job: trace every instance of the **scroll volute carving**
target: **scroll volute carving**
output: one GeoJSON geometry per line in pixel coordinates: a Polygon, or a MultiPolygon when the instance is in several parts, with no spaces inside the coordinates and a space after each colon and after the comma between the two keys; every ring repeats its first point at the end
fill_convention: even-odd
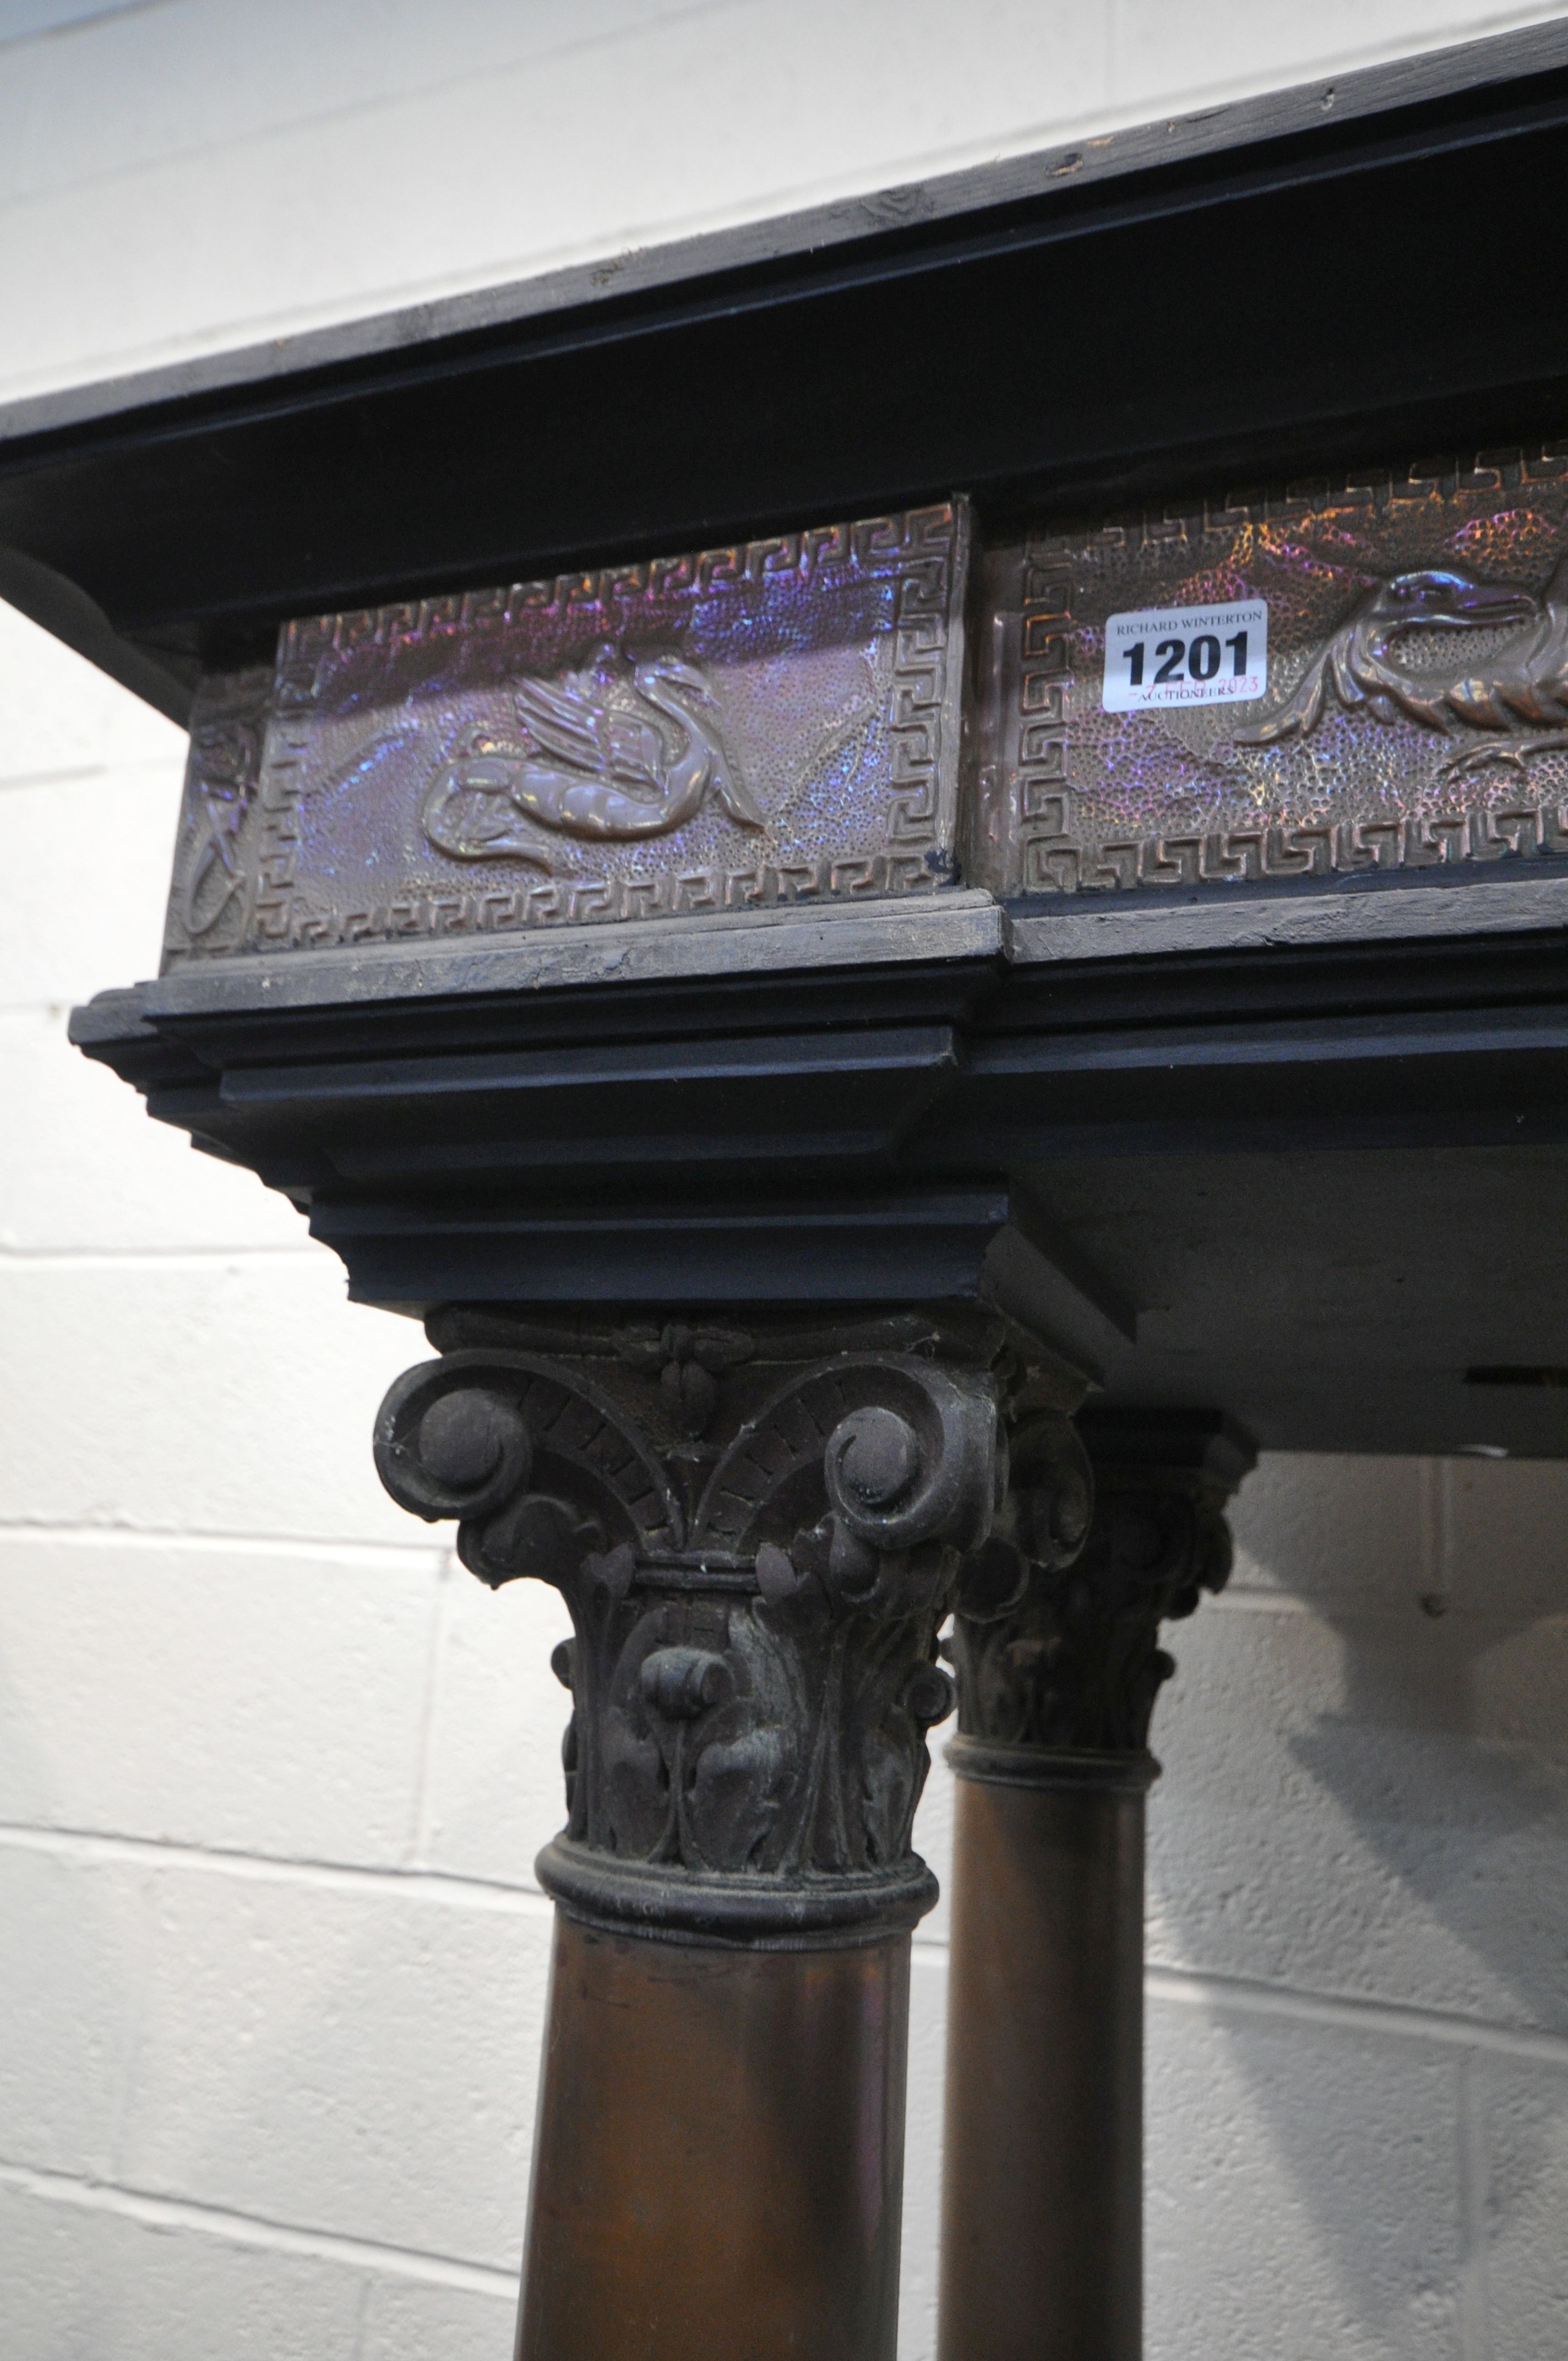
{"type": "Polygon", "coordinates": [[[1040,1557],[1019,1596],[1005,1603],[966,1596],[952,1642],[962,1733],[992,1743],[1025,1745],[1056,1751],[1136,1753],[1146,1749],[1157,1692],[1176,1666],[1158,1641],[1159,1624],[1192,1614],[1203,1594],[1222,1590],[1232,1568],[1232,1544],[1223,1510],[1230,1490],[1251,1458],[1226,1444],[1234,1466],[1133,1464],[1095,1456],[1093,1469],[1096,1503],[1084,1547],[1071,1563],[1053,1565],[1040,1557]]]}
{"type": "Polygon", "coordinates": [[[1008,1380],[996,1325],[976,1323],[959,1337],[905,1314],[830,1334],[685,1322],[610,1330],[540,1331],[496,1313],[450,1314],[432,1333],[452,1347],[392,1387],[377,1423],[377,1464],[391,1495],[422,1518],[457,1518],[462,1562],[492,1586],[531,1575],[560,1588],[575,1625],[555,1663],[574,1703],[565,1745],[569,1824],[554,1855],[580,1850],[634,1873],[774,1881],[928,1879],[909,1851],[911,1825],[927,1767],[926,1733],[954,1701],[935,1642],[961,1583],[1016,1597],[1034,1550],[1058,1548],[1088,1521],[1083,1470],[1065,1420],[1042,1418],[1016,1437],[1017,1460],[1031,1480],[1010,1490],[999,1403],[1008,1380]]]}

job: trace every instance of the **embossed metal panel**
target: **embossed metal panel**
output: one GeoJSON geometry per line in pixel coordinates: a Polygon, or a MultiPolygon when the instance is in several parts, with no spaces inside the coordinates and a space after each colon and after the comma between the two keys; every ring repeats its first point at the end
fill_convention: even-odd
{"type": "Polygon", "coordinates": [[[1047,895],[1491,862],[1568,851],[1568,447],[1553,446],[1395,473],[1369,471],[1282,496],[1221,499],[1191,512],[1040,534],[988,555],[983,577],[985,667],[981,763],[966,853],[970,878],[1005,895],[1047,895]],[[1258,686],[1259,608],[1266,608],[1266,679],[1251,697],[1226,693],[1258,686]]]}
{"type": "Polygon", "coordinates": [[[929,892],[956,877],[959,687],[969,525],[961,502],[541,582],[293,622],[280,631],[275,666],[209,678],[198,698],[166,934],[165,969],[194,958],[353,946],[382,939],[494,934],[570,923],[929,892]]]}

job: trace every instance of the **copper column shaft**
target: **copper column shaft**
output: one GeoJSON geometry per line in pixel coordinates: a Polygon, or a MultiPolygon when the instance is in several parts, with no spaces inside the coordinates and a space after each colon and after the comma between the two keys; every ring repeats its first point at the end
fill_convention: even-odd
{"type": "Polygon", "coordinates": [[[962,1774],[957,1782],[938,2361],[1137,2361],[1141,2347],[1141,2253],[1145,1775],[1135,1757],[1119,1785],[1024,1785],[962,1774]]]}
{"type": "Polygon", "coordinates": [[[1145,1796],[1157,1767],[1146,1745],[1155,1697],[1175,1665],[1158,1642],[1162,1624],[1185,1618],[1227,1581],[1233,1554],[1223,1506],[1254,1460],[1251,1441],[1219,1412],[1099,1408],[1079,1422],[1093,1465],[1096,1504],[1080,1554],[1051,1563],[1041,1551],[1025,1587],[999,1611],[959,1613],[953,1637],[961,1728],[948,1754],[958,1775],[938,2361],[1138,2361],[1141,2349],[1145,1796]]]}
{"type": "Polygon", "coordinates": [[[895,2361],[907,2038],[909,1935],[827,1949],[726,1949],[598,1932],[558,1911],[518,2346],[519,2361],[895,2361]]]}

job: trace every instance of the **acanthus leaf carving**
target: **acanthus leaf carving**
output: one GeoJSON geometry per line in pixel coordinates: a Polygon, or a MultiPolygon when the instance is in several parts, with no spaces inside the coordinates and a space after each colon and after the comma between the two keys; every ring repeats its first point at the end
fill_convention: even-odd
{"type": "MultiPolygon", "coordinates": [[[[949,1651],[958,1675],[960,1733],[983,1743],[1080,1753],[1141,1754],[1146,1747],[1155,1698],[1176,1664],[1159,1642],[1159,1625],[1194,1613],[1203,1595],[1223,1590],[1231,1572],[1232,1543],[1223,1510],[1230,1491],[1251,1461],[1250,1448],[1222,1423],[1195,1439],[1181,1413],[1172,1413],[1177,1444],[1165,1463],[1152,1451],[1140,1457],[1115,1447],[1093,1459],[1091,1493],[1073,1501],[1069,1522],[1094,1505],[1080,1550],[1067,1556],[1048,1546],[1030,1556],[1025,1580],[1010,1595],[983,1553],[962,1595],[949,1651]]],[[[1032,1543],[1039,1529],[1041,1509],[1033,1503],[1016,1513],[1032,1543]]],[[[1039,1444],[1019,1438],[1019,1459],[1037,1464],[1039,1444]]]]}
{"type": "MultiPolygon", "coordinates": [[[[927,1768],[926,1731],[952,1708],[952,1684],[937,1661],[937,1637],[967,1567],[1020,1524],[1033,1535],[1073,1510],[1035,1499],[1061,1475],[1044,1442],[1027,1442],[1021,1461],[1040,1481],[1011,1497],[998,1408],[1008,1381],[999,1323],[981,1322],[957,1340],[934,1330],[922,1350],[884,1349],[872,1338],[824,1354],[822,1331],[765,1319],[744,1328],[695,1320],[559,1334],[548,1353],[462,1342],[393,1386],[378,1423],[377,1462],[391,1494],[422,1518],[457,1517],[462,1561],[492,1586],[530,1575],[560,1588],[576,1633],[554,1662],[574,1701],[565,1747],[568,1826],[541,1865],[554,1892],[577,1899],[591,1869],[596,1909],[676,1918],[718,1881],[741,1880],[751,1909],[794,1925],[819,1906],[826,1883],[849,1881],[861,1916],[925,1906],[934,1889],[911,1849],[911,1827],[927,1768]]],[[[457,1326],[460,1334],[506,1335],[506,1315],[488,1312],[457,1326]]]]}

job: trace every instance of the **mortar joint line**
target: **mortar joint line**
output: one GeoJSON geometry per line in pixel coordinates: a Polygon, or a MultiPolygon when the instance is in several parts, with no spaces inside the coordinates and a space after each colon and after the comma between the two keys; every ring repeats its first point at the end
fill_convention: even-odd
{"type": "Polygon", "coordinates": [[[517,2276],[500,2268],[433,2252],[293,2224],[187,2198],[169,2197],[109,2180],[33,2167],[0,2158],[0,2183],[49,2202],[71,2203],[163,2228],[179,2227],[276,2251],[308,2255],[365,2271],[386,2273],[516,2300],[517,2276]]]}
{"type": "Polygon", "coordinates": [[[261,1883],[292,1884],[328,1890],[360,1889],[387,1896],[533,1916],[548,1913],[553,1906],[533,1884],[430,1866],[408,1867],[356,1863],[81,1828],[50,1827],[17,1821],[0,1821],[0,1845],[84,1862],[120,1862],[150,1872],[163,1867],[197,1870],[261,1883]]]}
{"type": "Polygon", "coordinates": [[[1490,2361],[1487,2232],[1487,2196],[1488,2172],[1478,2081],[1479,2051],[1464,2052],[1457,2062],[1457,2103],[1459,2143],[1459,2192],[1462,2246],[1459,2323],[1463,2361],[1490,2361]]]}
{"type": "Polygon", "coordinates": [[[417,1763],[405,1864],[411,1870],[422,1870],[428,1865],[430,1841],[434,1755],[440,1681],[447,1646],[455,1590],[455,1553],[444,1551],[433,1597],[427,1635],[427,1656],[417,1763]]]}

